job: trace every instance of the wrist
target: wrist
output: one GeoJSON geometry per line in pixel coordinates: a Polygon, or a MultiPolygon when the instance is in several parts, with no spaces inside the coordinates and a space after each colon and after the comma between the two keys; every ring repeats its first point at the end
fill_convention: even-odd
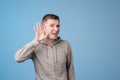
{"type": "Polygon", "coordinates": [[[33,39],[31,43],[33,46],[37,46],[39,43],[40,42],[35,39],[33,39]]]}
{"type": "Polygon", "coordinates": [[[35,41],[40,42],[40,40],[36,38],[33,40],[37,40],[35,41]]]}

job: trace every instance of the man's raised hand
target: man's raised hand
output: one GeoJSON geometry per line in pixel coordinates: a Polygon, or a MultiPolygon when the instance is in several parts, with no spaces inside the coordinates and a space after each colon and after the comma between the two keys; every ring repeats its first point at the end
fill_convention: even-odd
{"type": "Polygon", "coordinates": [[[36,35],[35,39],[38,41],[42,40],[46,38],[48,34],[46,34],[44,30],[44,26],[42,24],[38,23],[37,22],[34,28],[34,32],[35,30],[36,35]]]}

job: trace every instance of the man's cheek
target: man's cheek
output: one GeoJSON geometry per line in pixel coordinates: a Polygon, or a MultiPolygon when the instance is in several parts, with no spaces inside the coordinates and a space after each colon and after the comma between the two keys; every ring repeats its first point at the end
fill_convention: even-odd
{"type": "Polygon", "coordinates": [[[48,30],[46,28],[45,33],[45,34],[49,34],[48,30]]]}

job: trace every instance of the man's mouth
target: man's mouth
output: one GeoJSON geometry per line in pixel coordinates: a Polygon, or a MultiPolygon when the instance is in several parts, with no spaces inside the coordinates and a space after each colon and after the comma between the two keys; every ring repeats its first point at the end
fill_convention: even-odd
{"type": "Polygon", "coordinates": [[[58,35],[58,33],[52,33],[52,35],[58,35]]]}

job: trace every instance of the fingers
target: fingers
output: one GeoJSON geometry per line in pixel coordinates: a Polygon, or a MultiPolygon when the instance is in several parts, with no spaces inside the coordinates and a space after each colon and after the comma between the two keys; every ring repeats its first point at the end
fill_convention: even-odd
{"type": "Polygon", "coordinates": [[[33,27],[35,32],[37,32],[36,26],[33,27]]]}
{"type": "Polygon", "coordinates": [[[42,24],[38,23],[38,30],[41,30],[41,25],[42,24]]]}
{"type": "Polygon", "coordinates": [[[39,23],[36,23],[35,27],[34,25],[34,30],[36,34],[36,39],[39,41],[47,37],[48,35],[49,34],[45,33],[45,30],[43,25],[39,23]]]}
{"type": "Polygon", "coordinates": [[[38,31],[38,27],[36,22],[36,25],[34,27],[34,31],[37,32],[38,31]]]}
{"type": "Polygon", "coordinates": [[[43,29],[42,28],[40,23],[36,23],[36,25],[34,26],[34,30],[35,32],[39,32],[43,29]]]}

